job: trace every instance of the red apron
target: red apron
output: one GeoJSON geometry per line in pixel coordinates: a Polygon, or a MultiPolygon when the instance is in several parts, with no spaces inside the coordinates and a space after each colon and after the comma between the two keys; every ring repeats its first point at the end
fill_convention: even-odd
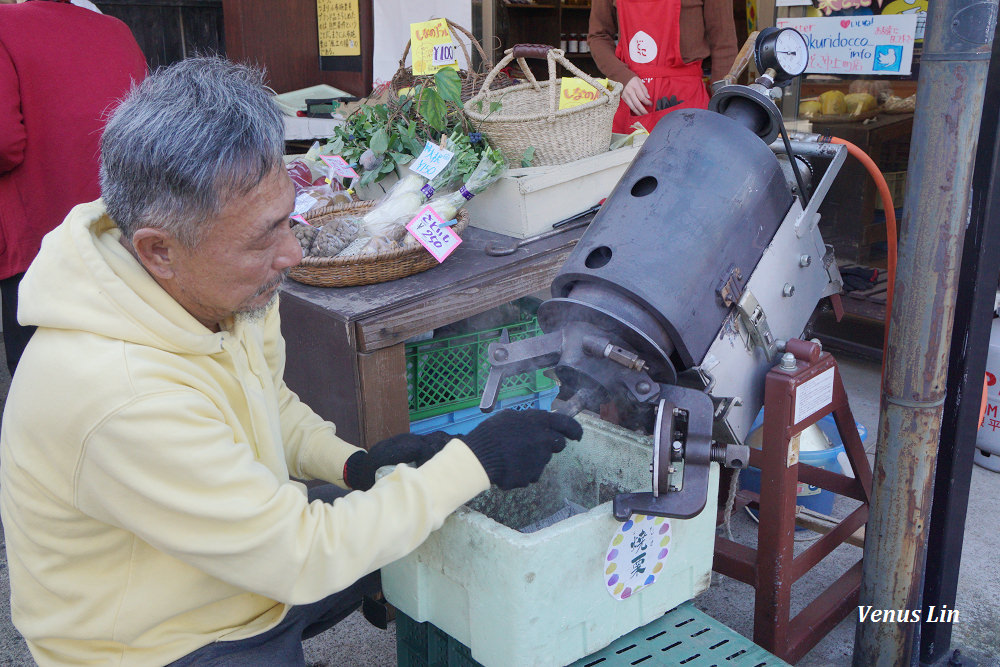
{"type": "Polygon", "coordinates": [[[674,110],[686,108],[708,108],[709,97],[703,81],[702,60],[684,64],[680,52],[680,22],[681,0],[617,0],[619,38],[615,55],[641,78],[649,93],[652,103],[647,115],[635,116],[622,100],[613,121],[613,132],[630,134],[632,125],[638,121],[650,131],[662,116],[674,110]],[[659,99],[675,97],[677,103],[659,111],[655,110],[659,99]]]}

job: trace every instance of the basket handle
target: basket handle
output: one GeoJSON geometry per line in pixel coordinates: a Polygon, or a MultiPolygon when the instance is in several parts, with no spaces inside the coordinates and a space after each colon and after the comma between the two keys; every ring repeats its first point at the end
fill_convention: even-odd
{"type": "MultiPolygon", "coordinates": [[[[475,47],[484,63],[489,63],[490,59],[485,52],[477,39],[470,31],[463,27],[456,24],[445,18],[446,24],[453,34],[460,33],[468,38],[471,44],[475,47]]],[[[467,68],[472,70],[472,59],[466,48],[463,40],[459,38],[454,41],[456,41],[465,58],[467,68]]],[[[405,61],[411,47],[411,40],[408,39],[399,62],[399,68],[405,67],[405,61]]]]}
{"type": "Polygon", "coordinates": [[[555,84],[557,63],[573,74],[589,84],[609,98],[609,103],[613,102],[613,97],[610,91],[590,76],[582,71],[566,58],[563,51],[544,44],[519,44],[506,50],[504,58],[490,71],[478,93],[469,102],[479,100],[489,89],[494,77],[507,65],[513,60],[517,59],[518,64],[536,91],[541,89],[525,60],[530,57],[538,59],[545,58],[548,62],[548,71],[550,86],[549,122],[553,122],[555,118],[559,93],[555,84]]]}

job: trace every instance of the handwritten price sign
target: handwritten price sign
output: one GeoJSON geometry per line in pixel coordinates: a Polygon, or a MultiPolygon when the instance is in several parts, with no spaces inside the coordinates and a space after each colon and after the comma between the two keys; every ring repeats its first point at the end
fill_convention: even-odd
{"type": "Polygon", "coordinates": [[[436,19],[429,21],[410,24],[411,36],[412,70],[413,75],[425,75],[434,74],[443,67],[450,66],[457,69],[457,63],[454,57],[454,45],[451,32],[445,19],[436,19]],[[446,59],[445,55],[450,55],[450,59],[446,59]]]}
{"type": "Polygon", "coordinates": [[[430,142],[426,142],[425,147],[418,158],[409,165],[410,170],[428,179],[433,179],[448,163],[453,157],[453,153],[430,142]]]}
{"type": "Polygon", "coordinates": [[[450,43],[433,46],[433,51],[432,66],[438,68],[449,65],[457,64],[455,56],[455,46],[453,42],[448,42],[450,43]]]}
{"type": "MultiPolygon", "coordinates": [[[[603,94],[588,83],[576,77],[565,77],[561,79],[561,89],[559,101],[559,109],[563,109],[575,107],[601,98],[603,94]]],[[[607,79],[602,79],[598,81],[603,85],[607,86],[607,79]]]]}
{"type": "Polygon", "coordinates": [[[463,241],[450,227],[443,226],[444,221],[429,204],[423,208],[414,219],[407,224],[406,228],[422,246],[432,254],[439,263],[444,261],[463,241]]]}
{"type": "Polygon", "coordinates": [[[320,159],[340,178],[358,178],[357,172],[349,166],[342,156],[337,155],[333,156],[320,155],[320,159]]]}

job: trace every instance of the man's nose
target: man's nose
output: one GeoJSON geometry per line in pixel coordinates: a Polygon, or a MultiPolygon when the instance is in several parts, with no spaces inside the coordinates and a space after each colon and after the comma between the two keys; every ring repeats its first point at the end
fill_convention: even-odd
{"type": "Polygon", "coordinates": [[[289,226],[283,233],[278,253],[276,254],[273,269],[280,271],[296,265],[302,260],[303,254],[301,245],[289,226]]]}

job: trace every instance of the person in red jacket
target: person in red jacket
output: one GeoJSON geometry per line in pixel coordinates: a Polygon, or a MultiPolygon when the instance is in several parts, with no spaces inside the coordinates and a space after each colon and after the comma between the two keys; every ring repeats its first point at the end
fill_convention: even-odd
{"type": "Polygon", "coordinates": [[[39,250],[42,237],[58,225],[75,205],[99,198],[99,143],[106,118],[134,83],[144,79],[147,69],[145,58],[128,27],[118,20],[63,1],[33,0],[12,5],[0,5],[0,291],[3,333],[8,368],[12,374],[34,328],[20,326],[16,320],[17,292],[21,277],[39,250]]]}
{"type": "Polygon", "coordinates": [[[732,3],[728,0],[592,0],[588,41],[595,63],[604,75],[623,84],[622,100],[613,122],[613,132],[629,133],[633,124],[638,121],[650,131],[667,112],[687,108],[707,108],[709,96],[703,81],[702,59],[711,57],[712,81],[720,81],[732,66],[738,51],[732,3]]]}

